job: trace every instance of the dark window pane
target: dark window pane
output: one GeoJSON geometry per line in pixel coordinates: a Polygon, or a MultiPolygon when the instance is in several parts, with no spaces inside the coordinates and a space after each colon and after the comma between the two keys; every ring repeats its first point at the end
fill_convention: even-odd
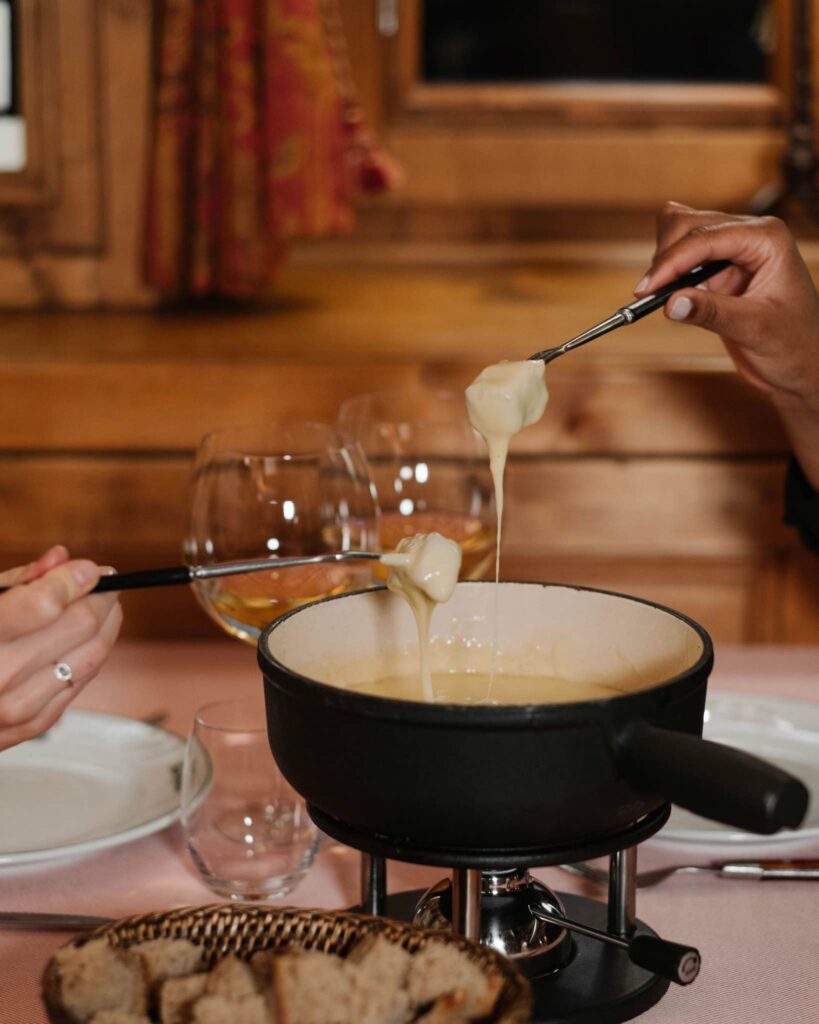
{"type": "Polygon", "coordinates": [[[573,80],[724,82],[762,82],[766,77],[765,55],[761,41],[769,26],[770,0],[509,0],[423,0],[423,76],[429,82],[499,82],[573,80]]]}
{"type": "Polygon", "coordinates": [[[17,75],[16,58],[16,30],[15,5],[8,0],[0,0],[0,115],[18,113],[16,79],[17,75]]]}

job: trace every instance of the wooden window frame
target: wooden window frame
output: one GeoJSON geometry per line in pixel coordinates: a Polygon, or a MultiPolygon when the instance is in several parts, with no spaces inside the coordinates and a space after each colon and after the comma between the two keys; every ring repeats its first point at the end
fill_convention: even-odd
{"type": "Polygon", "coordinates": [[[59,101],[57,79],[59,53],[58,49],[55,0],[21,0],[17,9],[19,18],[18,33],[20,60],[20,115],[24,121],[26,138],[26,165],[21,171],[0,173],[0,207],[47,205],[57,198],[59,170],[59,101]]]}
{"type": "MultiPolygon", "coordinates": [[[[419,0],[397,0],[398,30],[388,42],[387,88],[392,116],[417,118],[469,116],[536,119],[538,124],[585,125],[665,125],[669,124],[714,125],[773,125],[781,123],[782,95],[788,61],[779,50],[772,61],[770,84],[569,82],[489,84],[463,83],[426,84],[421,81],[422,6],[419,0]]],[[[789,22],[788,0],[775,0],[776,31],[786,39],[789,22]]]]}
{"type": "MultiPolygon", "coordinates": [[[[380,42],[383,96],[381,128],[386,143],[407,168],[407,188],[388,203],[394,205],[485,206],[501,205],[559,207],[647,209],[675,196],[695,204],[741,207],[758,188],[775,177],[782,147],[784,115],[789,89],[789,53],[781,46],[772,60],[770,84],[709,84],[623,83],[429,84],[421,81],[421,0],[397,0],[397,32],[380,42]],[[503,150],[530,172],[499,166],[498,150],[503,150]],[[591,173],[588,161],[599,143],[600,161],[591,173]],[[697,168],[705,168],[704,181],[696,184],[697,168]],[[635,186],[635,170],[644,183],[635,186]]],[[[775,0],[776,32],[785,39],[789,38],[790,0],[775,0]]],[[[346,8],[357,7],[364,0],[346,0],[346,8]]]]}

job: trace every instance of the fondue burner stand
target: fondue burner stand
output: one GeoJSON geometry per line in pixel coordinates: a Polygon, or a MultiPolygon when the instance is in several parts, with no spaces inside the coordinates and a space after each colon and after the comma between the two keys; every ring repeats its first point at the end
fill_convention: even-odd
{"type": "Polygon", "coordinates": [[[532,1024],[614,1024],[643,1014],[665,994],[671,981],[688,985],[698,975],[700,959],[697,949],[663,940],[635,916],[637,845],[658,831],[668,819],[671,806],[665,805],[616,835],[566,847],[537,850],[498,849],[475,851],[422,848],[350,827],[310,805],[309,813],[322,832],[362,852],[362,897],[359,911],[413,922],[424,927],[448,929],[485,944],[510,957],[530,980],[533,997],[532,1024]],[[606,855],[610,856],[608,904],[582,896],[555,893],[530,875],[528,868],[583,861],[606,855]],[[386,859],[451,868],[453,873],[428,890],[386,894],[386,859]]]}

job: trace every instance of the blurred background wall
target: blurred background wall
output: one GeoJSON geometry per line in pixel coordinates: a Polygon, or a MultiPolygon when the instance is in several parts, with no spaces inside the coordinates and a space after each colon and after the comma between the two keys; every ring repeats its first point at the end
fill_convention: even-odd
{"type": "MultiPolygon", "coordinates": [[[[812,168],[793,174],[794,100],[801,97],[801,144],[813,145],[813,89],[819,81],[819,16],[804,33],[796,0],[629,0],[546,0],[508,5],[423,0],[346,0],[297,5],[313,33],[292,36],[301,47],[324,39],[354,145],[401,166],[400,186],[356,199],[354,226],[340,237],[283,242],[273,287],[255,296],[166,294],[145,282],[152,255],[148,194],[169,71],[168,17],[184,17],[184,4],[143,0],[20,0],[9,5],[14,70],[0,116],[0,131],[24,132],[25,154],[0,173],[0,563],[17,564],[56,540],[122,570],[178,562],[190,453],[200,435],[218,425],[264,417],[333,420],[340,400],[367,389],[422,382],[460,389],[487,363],[556,344],[627,302],[653,251],[653,215],[665,199],[725,210],[775,209],[789,220],[811,265],[818,266],[812,168]],[[805,61],[799,90],[794,55],[805,61]]],[[[817,565],[781,524],[780,492],[787,445],[768,403],[738,379],[718,340],[656,316],[572,357],[548,372],[552,401],[544,422],[525,436],[510,466],[504,576],[591,584],[655,597],[697,617],[722,641],[815,642],[819,617],[817,565]]],[[[185,592],[128,595],[126,631],[133,635],[176,636],[216,633],[185,592]]],[[[254,0],[235,6],[254,17],[254,0]]]]}

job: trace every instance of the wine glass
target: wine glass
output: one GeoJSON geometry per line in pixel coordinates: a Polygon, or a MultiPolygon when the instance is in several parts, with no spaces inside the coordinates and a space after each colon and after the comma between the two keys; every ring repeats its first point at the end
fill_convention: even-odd
{"type": "Polygon", "coordinates": [[[223,561],[270,557],[271,570],[197,581],[193,585],[195,596],[207,613],[229,633],[249,643],[255,643],[265,626],[282,613],[310,601],[373,585],[373,562],[358,561],[276,569],[277,558],[353,550],[378,550],[378,507],[367,463],[358,444],[327,424],[301,422],[285,424],[264,423],[230,427],[204,436],[197,450],[190,487],[184,552],[187,563],[205,565],[223,561]]]}
{"type": "Polygon", "coordinates": [[[484,442],[469,424],[462,392],[407,390],[363,394],[343,402],[338,413],[338,427],[358,440],[369,463],[381,510],[380,533],[382,551],[393,551],[402,538],[416,533],[436,531],[456,541],[462,549],[461,579],[479,579],[493,561],[496,539],[494,499],[484,442]]]}

